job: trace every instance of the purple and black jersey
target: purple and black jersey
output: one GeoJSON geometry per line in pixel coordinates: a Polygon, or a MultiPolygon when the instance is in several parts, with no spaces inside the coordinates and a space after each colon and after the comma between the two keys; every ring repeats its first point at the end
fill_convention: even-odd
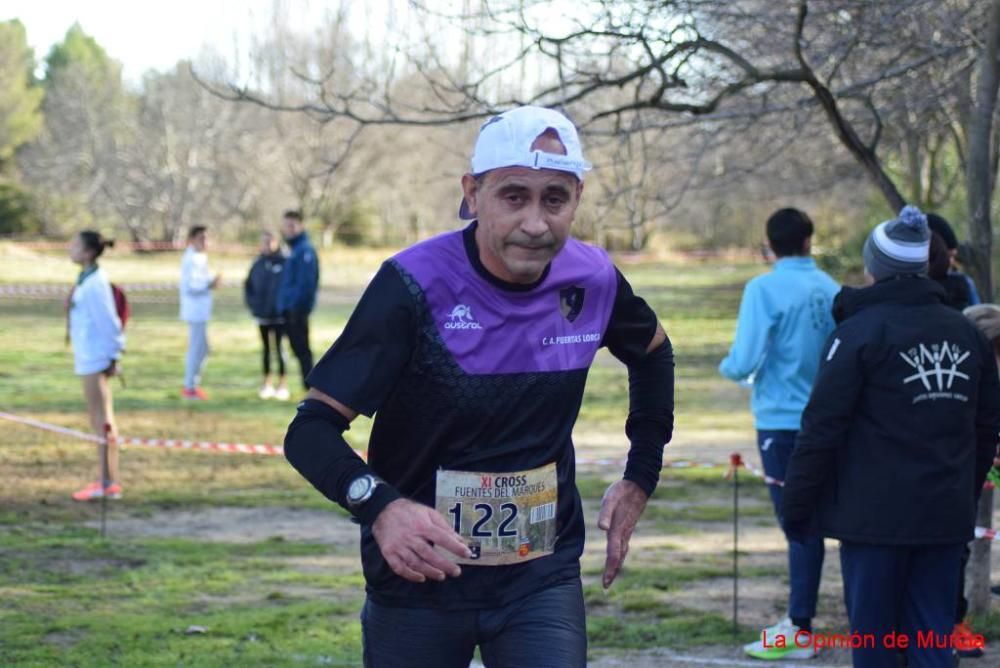
{"type": "Polygon", "coordinates": [[[374,417],[367,461],[374,471],[408,498],[434,506],[436,470],[502,472],[530,470],[555,462],[558,480],[557,542],[554,554],[516,565],[463,567],[463,576],[441,582],[410,583],[395,575],[382,557],[368,527],[362,527],[362,557],[369,595],[381,604],[417,607],[478,608],[500,605],[567,578],[577,577],[584,540],[584,521],[575,479],[572,431],[581,403],[588,369],[601,345],[627,364],[639,363],[658,326],[655,314],[633,291],[604,251],[570,239],[539,280],[531,285],[508,284],[489,274],[478,259],[474,223],[463,231],[444,234],[405,250],[383,264],[357,306],[344,331],[307,378],[310,385],[357,411],[374,417]]]}

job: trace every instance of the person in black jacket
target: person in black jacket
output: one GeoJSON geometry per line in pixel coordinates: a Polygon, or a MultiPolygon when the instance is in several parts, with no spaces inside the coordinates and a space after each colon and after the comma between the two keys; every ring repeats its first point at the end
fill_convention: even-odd
{"type": "Polygon", "coordinates": [[[928,276],[941,285],[945,293],[945,304],[961,311],[970,305],[972,301],[971,291],[966,276],[951,272],[951,257],[945,240],[938,232],[932,232],[929,251],[928,276]]]}
{"type": "Polygon", "coordinates": [[[944,291],[926,276],[930,234],[924,214],[910,205],[895,219],[876,226],[864,246],[865,267],[875,284],[859,289],[845,288],[835,301],[834,314],[839,324],[825,346],[817,378],[788,469],[784,490],[785,532],[793,539],[811,526],[840,541],[845,601],[852,630],[865,640],[865,647],[853,650],[854,667],[897,666],[899,648],[893,646],[894,633],[907,636],[910,665],[949,667],[961,547],[973,537],[976,497],[992,461],[1000,428],[1000,384],[991,344],[962,314],[943,304],[944,291]]]}
{"type": "Polygon", "coordinates": [[[252,265],[244,285],[244,297],[245,303],[257,321],[262,343],[262,357],[263,381],[258,394],[262,399],[275,398],[286,401],[290,396],[286,381],[286,358],[282,343],[284,332],[284,324],[277,307],[277,297],[286,257],[279,248],[276,237],[270,232],[264,231],[261,236],[260,254],[252,265]],[[272,341],[278,365],[278,384],[276,389],[271,383],[271,355],[272,341]]]}
{"type": "MultiPolygon", "coordinates": [[[[945,245],[948,258],[948,279],[944,281],[946,293],[954,293],[960,297],[968,297],[968,305],[975,305],[981,303],[975,284],[970,276],[961,272],[958,264],[959,244],[957,236],[949,222],[943,217],[935,213],[927,213],[928,226],[932,233],[940,236],[945,245]],[[957,281],[964,282],[965,286],[964,290],[955,286],[957,281]]],[[[953,307],[961,308],[957,306],[961,299],[955,299],[953,294],[951,298],[953,307]]],[[[931,266],[931,277],[934,278],[934,267],[931,266]]],[[[934,251],[933,246],[931,252],[933,257],[934,251]]]]}

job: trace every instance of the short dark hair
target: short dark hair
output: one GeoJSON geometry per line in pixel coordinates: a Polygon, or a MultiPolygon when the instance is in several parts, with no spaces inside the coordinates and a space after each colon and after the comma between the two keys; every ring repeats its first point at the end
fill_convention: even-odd
{"type": "Polygon", "coordinates": [[[100,256],[106,247],[114,247],[115,241],[112,239],[107,239],[97,231],[89,230],[79,231],[79,236],[85,249],[93,251],[95,259],[100,256]]]}
{"type": "Polygon", "coordinates": [[[300,222],[304,219],[303,218],[301,211],[294,209],[284,211],[283,218],[288,218],[296,220],[300,222]]]}
{"type": "Polygon", "coordinates": [[[202,225],[197,225],[189,227],[188,237],[188,241],[194,237],[207,231],[207,227],[202,225]]]}
{"type": "Polygon", "coordinates": [[[945,243],[948,250],[954,250],[958,248],[958,240],[953,228],[945,218],[935,213],[927,213],[926,215],[929,229],[934,233],[938,234],[945,243]]]}
{"type": "Polygon", "coordinates": [[[766,225],[766,234],[770,245],[776,256],[781,257],[799,255],[803,254],[805,242],[813,235],[814,229],[813,223],[806,213],[794,208],[784,208],[777,211],[770,216],[766,225]]]}

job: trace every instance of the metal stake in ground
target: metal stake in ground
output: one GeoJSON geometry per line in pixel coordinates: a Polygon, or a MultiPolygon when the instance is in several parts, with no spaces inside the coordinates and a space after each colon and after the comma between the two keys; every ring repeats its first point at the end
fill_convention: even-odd
{"type": "Polygon", "coordinates": [[[738,635],[738,595],[739,587],[738,552],[739,497],[739,471],[743,464],[740,453],[733,453],[730,458],[730,463],[733,481],[733,614],[733,633],[734,637],[738,635]]]}
{"type": "Polygon", "coordinates": [[[104,427],[104,433],[105,437],[104,444],[98,446],[102,455],[101,460],[101,485],[102,489],[101,500],[100,538],[104,539],[106,534],[107,491],[110,481],[109,452],[112,445],[112,438],[111,425],[106,423],[104,427]]]}

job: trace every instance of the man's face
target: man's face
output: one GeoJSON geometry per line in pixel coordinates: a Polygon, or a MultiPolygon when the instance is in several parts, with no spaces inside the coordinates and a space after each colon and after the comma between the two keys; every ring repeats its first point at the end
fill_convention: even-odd
{"type": "MultiPolygon", "coordinates": [[[[565,245],[583,189],[583,183],[571,173],[548,169],[539,170],[523,167],[507,167],[490,171],[478,179],[469,173],[462,177],[463,194],[471,212],[478,220],[476,241],[482,263],[490,273],[503,280],[516,283],[531,283],[539,278],[550,261],[565,245]]],[[[566,150],[556,134],[544,133],[533,142],[532,149],[555,154],[565,154],[566,150]]]]}
{"type": "Polygon", "coordinates": [[[513,283],[531,283],[539,278],[550,261],[565,246],[584,185],[571,173],[546,169],[538,170],[522,167],[509,167],[490,171],[478,180],[467,174],[462,181],[465,197],[471,211],[478,219],[476,241],[483,265],[496,277],[513,283]]]}
{"type": "Polygon", "coordinates": [[[286,240],[291,240],[298,236],[303,230],[303,225],[301,221],[295,218],[287,217],[283,218],[281,226],[283,235],[286,240]]]}
{"type": "Polygon", "coordinates": [[[207,244],[206,233],[204,232],[199,232],[199,233],[191,237],[189,241],[190,245],[198,252],[203,252],[205,249],[207,244]]]}

